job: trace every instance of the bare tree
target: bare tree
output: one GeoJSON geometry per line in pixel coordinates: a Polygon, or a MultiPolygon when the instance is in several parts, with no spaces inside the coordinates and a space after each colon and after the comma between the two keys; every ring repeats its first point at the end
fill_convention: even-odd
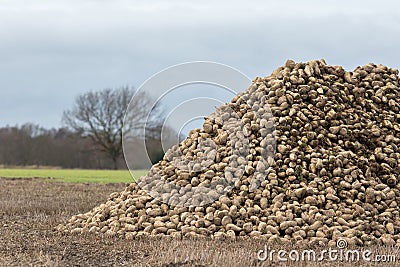
{"type": "Polygon", "coordinates": [[[70,110],[64,112],[63,117],[63,123],[77,132],[82,135],[87,136],[98,146],[98,148],[108,154],[113,163],[115,170],[118,166],[118,160],[122,154],[122,136],[123,132],[135,132],[139,137],[141,134],[140,129],[146,128],[146,134],[152,133],[153,129],[157,129],[162,120],[160,105],[151,106],[151,102],[149,96],[142,92],[135,96],[135,103],[129,104],[135,92],[135,91],[127,87],[122,87],[117,89],[106,89],[95,92],[88,92],[78,96],[76,99],[75,106],[70,110]],[[127,117],[124,124],[125,113],[127,117]],[[130,109],[127,111],[128,104],[130,109]],[[150,117],[146,116],[150,113],[150,117]]]}

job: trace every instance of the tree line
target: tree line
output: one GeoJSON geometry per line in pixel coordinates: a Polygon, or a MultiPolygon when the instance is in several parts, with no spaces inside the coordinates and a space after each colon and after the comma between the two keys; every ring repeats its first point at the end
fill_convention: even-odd
{"type": "MultiPolygon", "coordinates": [[[[133,167],[140,169],[150,167],[148,163],[144,158],[148,153],[153,163],[161,159],[163,155],[161,144],[161,131],[164,121],[162,109],[159,103],[155,107],[150,107],[150,97],[144,93],[135,98],[137,102],[128,106],[135,91],[127,87],[121,87],[116,89],[106,89],[99,91],[91,91],[77,96],[73,107],[63,113],[62,121],[63,127],[56,129],[47,129],[31,123],[27,123],[20,126],[7,126],[0,128],[0,165],[11,166],[29,166],[33,165],[44,166],[55,166],[63,168],[117,169],[126,168],[123,157],[122,144],[122,135],[124,131],[136,133],[133,137],[132,144],[146,140],[147,151],[137,151],[137,158],[133,167]],[[146,125],[146,136],[142,135],[140,131],[146,125]],[[148,114],[150,108],[150,118],[143,115],[148,114]],[[128,123],[123,123],[126,115],[128,123]]],[[[172,139],[176,140],[177,135],[172,129],[167,127],[172,139]]]]}
{"type": "Polygon", "coordinates": [[[0,129],[0,164],[8,166],[30,166],[34,165],[41,166],[55,166],[65,168],[112,168],[111,163],[106,154],[102,153],[96,149],[91,140],[66,128],[54,129],[46,129],[37,125],[29,123],[20,126],[7,126],[0,129]]]}

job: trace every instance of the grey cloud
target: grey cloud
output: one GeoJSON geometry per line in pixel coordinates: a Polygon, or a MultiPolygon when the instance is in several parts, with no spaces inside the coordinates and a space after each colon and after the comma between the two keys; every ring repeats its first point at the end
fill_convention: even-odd
{"type": "Polygon", "coordinates": [[[191,60],[209,60],[231,65],[251,77],[268,75],[273,69],[283,64],[289,57],[299,62],[324,57],[329,64],[342,65],[349,70],[372,61],[399,68],[400,57],[398,50],[400,42],[400,3],[396,1],[253,1],[249,4],[242,1],[121,1],[37,1],[29,3],[18,1],[0,1],[0,107],[0,124],[11,124],[32,121],[47,126],[59,126],[62,111],[71,106],[76,95],[85,91],[130,84],[137,87],[153,74],[171,65],[191,60]]]}

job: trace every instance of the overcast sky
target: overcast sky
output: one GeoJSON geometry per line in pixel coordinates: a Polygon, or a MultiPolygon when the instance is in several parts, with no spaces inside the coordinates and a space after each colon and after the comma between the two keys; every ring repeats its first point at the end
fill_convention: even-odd
{"type": "Polygon", "coordinates": [[[0,0],[0,126],[34,122],[46,127],[59,127],[62,111],[71,107],[76,96],[85,91],[127,85],[138,87],[150,76],[171,65],[194,60],[216,61],[236,68],[251,78],[268,75],[288,59],[303,61],[325,58],[328,64],[341,65],[350,70],[370,62],[381,63],[396,68],[400,68],[400,1],[394,1],[257,1],[190,1],[162,0],[152,1],[96,0],[38,0],[32,1],[10,0],[0,0]]]}

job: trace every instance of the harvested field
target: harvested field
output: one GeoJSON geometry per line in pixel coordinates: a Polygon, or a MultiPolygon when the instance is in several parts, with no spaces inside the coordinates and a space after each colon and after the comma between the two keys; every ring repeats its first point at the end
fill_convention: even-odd
{"type": "MultiPolygon", "coordinates": [[[[75,214],[84,212],[104,202],[107,196],[114,191],[120,191],[126,186],[122,184],[87,184],[47,182],[37,179],[0,179],[0,266],[26,266],[30,265],[39,266],[140,266],[280,266],[268,261],[261,262],[257,260],[257,251],[264,248],[264,242],[260,240],[252,240],[222,241],[206,239],[196,239],[172,240],[148,237],[140,239],[128,240],[87,234],[77,235],[67,235],[55,230],[56,226],[75,214]]],[[[303,262],[298,264],[287,262],[281,266],[357,266],[354,262],[347,263],[322,261],[318,263],[303,262]]],[[[398,254],[397,248],[372,247],[373,255],[382,254],[398,254]]],[[[396,266],[395,262],[385,265],[378,262],[375,266],[396,266]]],[[[359,266],[370,266],[364,262],[360,262],[359,266]]],[[[282,246],[274,249],[286,248],[282,246]]]]}

